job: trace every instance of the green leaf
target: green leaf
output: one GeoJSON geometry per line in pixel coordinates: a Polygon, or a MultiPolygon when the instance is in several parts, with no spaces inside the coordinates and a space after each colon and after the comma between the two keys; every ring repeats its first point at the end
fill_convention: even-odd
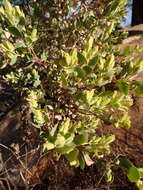
{"type": "Polygon", "coordinates": [[[15,37],[20,38],[22,37],[22,35],[18,29],[16,27],[12,26],[10,27],[8,27],[9,32],[15,36],[15,37]]]}
{"type": "Polygon", "coordinates": [[[82,145],[87,143],[88,141],[88,134],[86,133],[84,134],[80,134],[75,136],[74,141],[75,144],[78,145],[82,145]]]}
{"type": "Polygon", "coordinates": [[[53,127],[52,128],[49,133],[52,138],[55,134],[56,136],[57,130],[57,125],[56,125],[53,127]]]}
{"type": "Polygon", "coordinates": [[[3,4],[5,9],[7,13],[12,14],[12,10],[13,10],[11,3],[8,1],[4,1],[3,4]]]}
{"type": "Polygon", "coordinates": [[[70,153],[65,155],[66,159],[70,162],[72,162],[76,160],[77,160],[79,154],[79,150],[77,149],[74,150],[70,152],[70,153]]]}
{"type": "MultiPolygon", "coordinates": [[[[41,110],[39,109],[35,109],[34,111],[33,109],[34,116],[34,120],[37,124],[42,125],[43,125],[45,121],[44,120],[43,114],[41,110]]],[[[33,106],[33,105],[32,104],[32,106],[33,106]]]]}
{"type": "Polygon", "coordinates": [[[121,160],[120,158],[120,165],[126,169],[129,170],[133,165],[131,161],[126,158],[122,158],[121,160]]]}
{"type": "Polygon", "coordinates": [[[71,55],[71,61],[72,65],[77,65],[78,61],[77,53],[77,49],[73,49],[73,50],[70,55],[71,55]]]}
{"type": "Polygon", "coordinates": [[[43,149],[48,151],[54,149],[54,144],[48,141],[43,144],[43,149]]]}
{"type": "Polygon", "coordinates": [[[99,55],[97,55],[93,57],[90,62],[89,65],[94,66],[96,66],[97,62],[98,64],[99,59],[99,55]]]}
{"type": "Polygon", "coordinates": [[[37,39],[37,29],[35,28],[32,30],[31,37],[32,42],[35,42],[37,39]]]}
{"type": "Polygon", "coordinates": [[[123,51],[123,55],[127,56],[130,55],[130,50],[128,45],[127,47],[125,47],[123,51]]]}
{"type": "Polygon", "coordinates": [[[143,83],[141,82],[140,82],[137,87],[136,90],[136,94],[139,96],[143,96],[143,83]]]}
{"type": "Polygon", "coordinates": [[[24,42],[20,41],[16,43],[15,46],[17,48],[25,48],[26,46],[24,42]]]}
{"type": "Polygon", "coordinates": [[[124,80],[118,80],[116,84],[116,85],[121,91],[122,92],[126,95],[128,95],[129,91],[129,88],[127,84],[124,80]]]}
{"type": "Polygon", "coordinates": [[[67,145],[72,143],[74,139],[75,135],[74,133],[69,133],[69,134],[65,136],[66,140],[66,143],[67,145]]]}
{"type": "Polygon", "coordinates": [[[94,96],[95,91],[93,90],[89,90],[91,91],[86,91],[86,100],[89,105],[93,104],[92,103],[92,100],[95,100],[93,96],[94,96]]]}
{"type": "Polygon", "coordinates": [[[18,22],[19,25],[24,26],[25,24],[25,19],[22,15],[19,19],[19,24],[18,22]]]}
{"type": "Polygon", "coordinates": [[[88,66],[84,66],[83,69],[86,73],[88,75],[92,73],[92,69],[88,66]]]}
{"type": "Polygon", "coordinates": [[[79,161],[79,165],[82,170],[85,168],[85,161],[83,156],[81,155],[80,154],[79,161]]]}
{"type": "Polygon", "coordinates": [[[75,144],[70,144],[72,145],[65,145],[65,146],[61,148],[57,148],[57,149],[62,155],[67,154],[74,150],[75,146],[75,144]]]}
{"type": "Polygon", "coordinates": [[[17,59],[17,55],[15,55],[11,57],[11,60],[10,65],[14,65],[16,63],[17,59]]]}
{"type": "Polygon", "coordinates": [[[61,81],[63,86],[68,86],[68,80],[67,82],[66,77],[64,73],[61,73],[61,81]]]}
{"type": "Polygon", "coordinates": [[[74,70],[77,72],[77,75],[78,73],[77,77],[82,78],[86,77],[85,76],[85,71],[81,68],[78,66],[77,67],[76,66],[74,70]]]}
{"type": "Polygon", "coordinates": [[[79,61],[83,64],[87,64],[87,61],[85,57],[82,53],[78,52],[78,56],[77,54],[79,61]]]}
{"type": "Polygon", "coordinates": [[[85,45],[84,51],[85,50],[87,52],[89,52],[91,49],[93,45],[94,39],[93,37],[90,37],[86,44],[85,45]]]}
{"type": "Polygon", "coordinates": [[[138,168],[137,168],[133,166],[129,168],[128,173],[127,175],[129,180],[132,182],[138,182],[140,178],[140,174],[138,168]]]}
{"type": "Polygon", "coordinates": [[[58,134],[56,138],[55,143],[54,143],[56,148],[60,148],[64,146],[65,144],[65,137],[60,134],[58,134]]]}
{"type": "Polygon", "coordinates": [[[66,135],[68,132],[71,122],[69,118],[67,118],[64,122],[60,128],[59,132],[60,131],[63,135],[66,135]]]}
{"type": "Polygon", "coordinates": [[[71,61],[72,63],[71,56],[69,54],[63,51],[61,51],[61,57],[60,61],[62,61],[60,64],[63,66],[67,66],[65,67],[71,66],[71,61]]]}
{"type": "Polygon", "coordinates": [[[105,144],[109,144],[113,142],[115,140],[115,136],[114,135],[110,135],[106,137],[104,142],[105,144]]]}
{"type": "Polygon", "coordinates": [[[71,164],[69,165],[77,167],[79,166],[79,161],[77,160],[75,160],[69,163],[71,164]]]}
{"type": "Polygon", "coordinates": [[[112,53],[112,55],[110,55],[106,64],[108,65],[106,65],[107,67],[107,71],[108,71],[112,70],[115,64],[115,57],[112,53]]]}
{"type": "Polygon", "coordinates": [[[63,67],[68,67],[68,65],[67,61],[65,57],[61,57],[59,60],[59,64],[63,67]]]}
{"type": "Polygon", "coordinates": [[[112,183],[114,179],[113,173],[111,169],[112,168],[108,168],[107,172],[106,173],[106,179],[107,183],[112,183]]]}
{"type": "Polygon", "coordinates": [[[14,52],[15,48],[14,48],[13,44],[7,41],[6,42],[2,44],[1,42],[0,47],[0,49],[1,47],[3,51],[6,52],[6,51],[10,52],[14,52]]]}

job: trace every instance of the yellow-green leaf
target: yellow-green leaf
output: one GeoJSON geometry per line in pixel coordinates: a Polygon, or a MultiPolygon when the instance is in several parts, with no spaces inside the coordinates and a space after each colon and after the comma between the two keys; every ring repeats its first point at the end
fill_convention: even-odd
{"type": "Polygon", "coordinates": [[[43,149],[48,151],[54,149],[54,144],[48,141],[43,144],[43,149]]]}

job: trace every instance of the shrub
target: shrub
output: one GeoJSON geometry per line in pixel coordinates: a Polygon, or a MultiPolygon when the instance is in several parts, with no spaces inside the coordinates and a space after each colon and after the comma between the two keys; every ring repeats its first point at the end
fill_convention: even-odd
{"type": "Polygon", "coordinates": [[[131,92],[138,90],[142,91],[142,86],[139,82],[132,80],[132,77],[142,69],[142,60],[134,60],[127,50],[121,53],[117,49],[115,45],[121,41],[125,34],[118,31],[117,28],[125,12],[124,8],[126,4],[126,0],[114,0],[90,3],[86,1],[58,1],[60,0],[40,1],[29,2],[28,11],[23,6],[23,11],[17,6],[12,6],[8,1],[4,1],[0,9],[0,52],[1,56],[0,60],[1,78],[5,80],[14,91],[14,96],[20,96],[19,108],[23,105],[29,105],[29,110],[33,120],[33,126],[39,128],[44,150],[49,151],[55,149],[59,156],[64,155],[71,165],[79,166],[84,169],[85,163],[90,166],[93,162],[92,157],[100,157],[110,153],[110,149],[109,144],[115,140],[114,135],[98,136],[96,132],[97,127],[106,124],[112,124],[116,127],[130,127],[130,119],[128,115],[128,109],[133,103],[131,92]]]}

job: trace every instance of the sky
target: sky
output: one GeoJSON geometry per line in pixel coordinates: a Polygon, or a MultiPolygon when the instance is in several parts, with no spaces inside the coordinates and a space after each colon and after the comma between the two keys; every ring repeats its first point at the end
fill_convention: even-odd
{"type": "MultiPolygon", "coordinates": [[[[121,26],[127,26],[131,24],[132,13],[132,9],[131,6],[126,8],[128,12],[127,11],[126,18],[126,19],[121,22],[121,26]]],[[[129,0],[129,2],[132,2],[132,0],[129,0]]]]}

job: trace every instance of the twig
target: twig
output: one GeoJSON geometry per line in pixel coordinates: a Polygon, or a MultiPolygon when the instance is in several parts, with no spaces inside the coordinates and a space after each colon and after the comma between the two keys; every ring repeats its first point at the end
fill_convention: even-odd
{"type": "Polygon", "coordinates": [[[32,174],[26,167],[23,163],[18,157],[17,154],[8,147],[2,144],[0,144],[0,146],[10,151],[17,159],[21,165],[30,175],[31,177],[32,175],[32,174]]]}

